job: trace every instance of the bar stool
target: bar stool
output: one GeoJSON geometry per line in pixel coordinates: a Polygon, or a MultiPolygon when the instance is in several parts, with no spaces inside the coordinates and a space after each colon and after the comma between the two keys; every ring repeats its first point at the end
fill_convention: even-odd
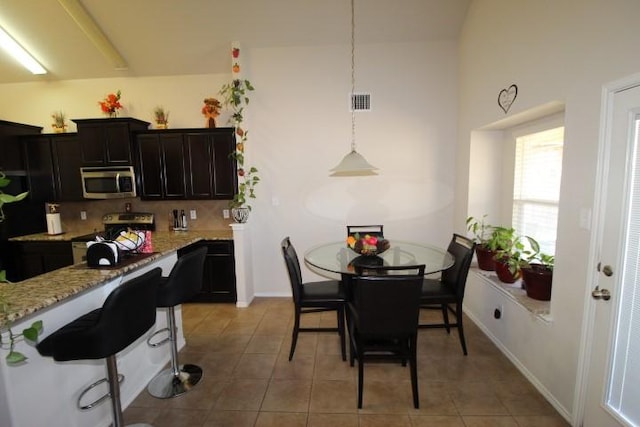
{"type": "MultiPolygon", "coordinates": [[[[162,273],[161,268],[156,268],[144,274],[128,281],[113,290],[104,302],[103,306],[80,317],[57,330],[37,344],[37,350],[43,356],[49,356],[58,361],[67,361],[89,359],[106,359],[108,377],[89,386],[78,398],[77,404],[80,410],[90,409],[107,398],[111,398],[114,427],[124,426],[120,397],[120,383],[125,377],[117,371],[116,355],[135,341],[154,325],[156,318],[156,289],[162,273]],[[109,384],[109,393],[92,403],[82,407],[80,403],[86,393],[99,384],[107,381],[109,384]]],[[[146,424],[134,424],[140,426],[146,424]]]]}
{"type": "Polygon", "coordinates": [[[191,364],[179,365],[178,358],[175,315],[175,306],[187,301],[200,291],[202,286],[204,261],[207,253],[207,248],[203,246],[178,258],[168,277],[162,277],[157,291],[157,307],[167,308],[167,319],[168,327],[158,331],[147,340],[149,346],[156,347],[168,341],[171,343],[171,367],[164,370],[157,374],[149,383],[147,389],[152,396],[163,399],[175,397],[187,392],[201,380],[203,372],[201,367],[191,364]],[[168,330],[169,336],[160,342],[152,343],[152,341],[157,334],[168,330]]]}

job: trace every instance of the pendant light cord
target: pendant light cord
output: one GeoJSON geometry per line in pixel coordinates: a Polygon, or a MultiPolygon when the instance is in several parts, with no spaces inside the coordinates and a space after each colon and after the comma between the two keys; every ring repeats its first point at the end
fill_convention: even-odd
{"type": "Polygon", "coordinates": [[[351,0],[351,88],[350,101],[352,121],[351,138],[351,151],[354,152],[356,151],[355,135],[355,110],[354,105],[355,83],[355,5],[355,0],[351,0]]]}

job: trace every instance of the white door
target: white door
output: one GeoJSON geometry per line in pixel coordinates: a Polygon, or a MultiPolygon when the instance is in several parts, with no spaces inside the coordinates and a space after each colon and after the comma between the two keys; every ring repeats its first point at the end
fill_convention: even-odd
{"type": "Polygon", "coordinates": [[[605,126],[606,130],[602,180],[601,203],[602,208],[598,228],[600,245],[598,271],[595,277],[592,310],[595,316],[593,326],[593,341],[588,343],[591,350],[591,357],[588,367],[586,398],[583,418],[585,427],[640,426],[640,134],[640,85],[614,93],[611,97],[605,126]]]}

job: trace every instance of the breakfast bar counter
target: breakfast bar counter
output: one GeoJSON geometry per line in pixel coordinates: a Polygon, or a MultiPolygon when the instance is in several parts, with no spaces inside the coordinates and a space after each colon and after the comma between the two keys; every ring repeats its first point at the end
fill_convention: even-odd
{"type": "MultiPolygon", "coordinates": [[[[107,296],[118,286],[156,267],[162,268],[164,276],[168,275],[177,259],[177,250],[201,240],[232,239],[232,231],[214,231],[152,232],[152,252],[121,267],[90,268],[83,263],[65,267],[18,283],[0,283],[0,292],[9,305],[6,314],[0,314],[0,330],[5,338],[7,326],[18,333],[35,321],[42,320],[44,327],[42,339],[76,318],[102,305],[107,296]]],[[[106,375],[104,360],[84,360],[69,362],[55,362],[50,358],[40,356],[32,344],[19,340],[15,348],[29,358],[20,366],[8,366],[4,360],[6,349],[0,351],[0,426],[27,427],[38,425],[65,426],[108,426],[111,422],[111,404],[106,402],[87,411],[81,411],[76,408],[76,400],[84,388],[106,375]]],[[[145,340],[156,331],[166,327],[166,309],[158,308],[155,325],[145,335],[118,354],[118,369],[127,379],[121,383],[121,400],[124,408],[143,390],[150,379],[170,361],[170,350],[168,345],[151,348],[145,340]]],[[[184,345],[180,307],[176,307],[176,322],[179,349],[184,345]]],[[[94,397],[104,393],[106,388],[97,387],[94,397]]]]}
{"type": "MultiPolygon", "coordinates": [[[[155,231],[152,235],[152,241],[154,254],[137,262],[132,263],[120,268],[99,269],[87,268],[77,268],[80,264],[63,268],[17,283],[0,283],[0,293],[9,304],[7,314],[0,312],[0,331],[9,322],[14,322],[52,305],[134,270],[172,252],[201,240],[228,240],[233,238],[231,230],[205,230],[201,231],[174,232],[168,231],[155,231]]],[[[39,233],[10,239],[16,241],[69,240],[76,236],[87,233],[65,233],[61,235],[51,236],[45,233],[39,233]]]]}

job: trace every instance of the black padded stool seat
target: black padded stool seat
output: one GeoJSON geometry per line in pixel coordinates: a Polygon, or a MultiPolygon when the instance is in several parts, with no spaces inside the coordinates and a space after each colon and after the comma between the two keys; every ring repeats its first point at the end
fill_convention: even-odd
{"type": "Polygon", "coordinates": [[[144,274],[128,281],[112,291],[101,308],[91,311],[57,330],[37,344],[37,350],[43,356],[49,356],[58,361],[64,361],[105,358],[107,363],[108,379],[115,427],[123,426],[121,403],[116,358],[116,354],[127,347],[140,337],[156,323],[156,288],[161,276],[161,268],[156,268],[144,274]]]}
{"type": "Polygon", "coordinates": [[[179,365],[178,357],[174,307],[187,301],[200,291],[202,286],[204,261],[207,253],[207,248],[203,246],[178,258],[168,277],[161,277],[157,291],[157,307],[167,307],[168,328],[156,332],[156,334],[168,330],[169,337],[155,344],[150,343],[152,336],[148,341],[151,346],[156,347],[168,341],[171,343],[171,367],[160,372],[151,380],[147,388],[148,392],[153,396],[159,398],[168,398],[175,397],[187,392],[201,380],[203,373],[201,367],[191,364],[179,365]]]}

